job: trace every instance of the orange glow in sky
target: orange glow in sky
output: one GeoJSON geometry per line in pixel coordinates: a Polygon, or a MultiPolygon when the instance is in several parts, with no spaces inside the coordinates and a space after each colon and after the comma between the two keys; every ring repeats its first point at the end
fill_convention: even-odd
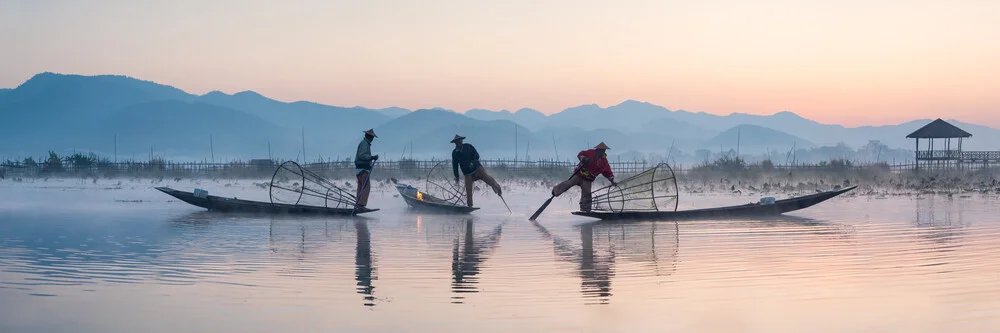
{"type": "Polygon", "coordinates": [[[974,0],[952,2],[917,0],[843,1],[719,0],[697,1],[471,1],[449,0],[427,1],[115,1],[97,0],[82,2],[7,1],[0,4],[0,87],[16,87],[34,74],[47,71],[82,74],[121,74],[168,84],[199,95],[216,89],[229,93],[251,90],[282,101],[307,100],[342,106],[469,109],[478,108],[515,110],[527,106],[549,114],[582,104],[614,105],[631,98],[672,108],[721,114],[736,112],[767,114],[788,110],[821,122],[851,125],[880,125],[922,118],[956,118],[1000,128],[1000,5],[1000,1],[974,0]]]}

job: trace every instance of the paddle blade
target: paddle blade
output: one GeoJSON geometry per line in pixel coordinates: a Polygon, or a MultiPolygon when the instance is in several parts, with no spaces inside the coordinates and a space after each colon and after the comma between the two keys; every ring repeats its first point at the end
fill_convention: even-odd
{"type": "Polygon", "coordinates": [[[511,210],[505,201],[505,200],[501,195],[500,197],[501,199],[507,209],[508,209],[510,215],[511,213],[512,215],[512,211],[511,210]]]}
{"type": "Polygon", "coordinates": [[[534,221],[547,207],[551,202],[554,197],[550,197],[550,198],[546,200],[543,204],[529,219],[530,221],[534,221]]]}

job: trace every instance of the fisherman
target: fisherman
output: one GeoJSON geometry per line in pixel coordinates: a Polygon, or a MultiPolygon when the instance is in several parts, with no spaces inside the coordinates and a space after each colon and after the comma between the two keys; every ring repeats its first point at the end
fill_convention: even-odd
{"type": "Polygon", "coordinates": [[[378,160],[379,156],[371,154],[371,143],[377,136],[372,128],[365,132],[365,137],[359,144],[356,152],[355,161],[357,184],[357,196],[356,209],[362,209],[366,208],[367,203],[370,191],[369,180],[370,175],[374,161],[378,160]]]}
{"type": "Polygon", "coordinates": [[[614,175],[607,159],[606,150],[610,149],[603,141],[592,149],[581,151],[577,156],[580,162],[577,172],[569,179],[559,184],[553,188],[552,193],[554,197],[561,195],[574,186],[578,186],[581,188],[580,211],[587,212],[591,210],[592,195],[591,191],[592,187],[592,182],[596,179],[597,175],[602,175],[610,181],[612,185],[617,185],[614,180],[614,175]]]}
{"type": "Polygon", "coordinates": [[[495,179],[488,174],[479,161],[480,157],[474,146],[463,142],[465,137],[459,135],[455,135],[454,139],[450,142],[455,144],[455,148],[452,153],[452,164],[456,185],[459,181],[459,167],[464,175],[467,202],[467,206],[473,207],[473,185],[476,180],[481,180],[487,183],[497,195],[502,195],[502,189],[495,179]]]}

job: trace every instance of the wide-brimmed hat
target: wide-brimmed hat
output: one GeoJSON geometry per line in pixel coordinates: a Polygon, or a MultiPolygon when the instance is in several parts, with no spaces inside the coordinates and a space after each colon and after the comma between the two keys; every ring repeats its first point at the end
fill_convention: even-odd
{"type": "Polygon", "coordinates": [[[365,134],[370,135],[374,137],[378,137],[373,130],[374,129],[371,129],[364,131],[365,134]]]}
{"type": "Polygon", "coordinates": [[[600,149],[609,150],[611,149],[603,142],[600,142],[597,146],[593,147],[596,149],[600,149]]]}
{"type": "Polygon", "coordinates": [[[461,136],[456,134],[454,138],[449,142],[451,143],[455,143],[455,142],[464,140],[467,137],[461,136]]]}

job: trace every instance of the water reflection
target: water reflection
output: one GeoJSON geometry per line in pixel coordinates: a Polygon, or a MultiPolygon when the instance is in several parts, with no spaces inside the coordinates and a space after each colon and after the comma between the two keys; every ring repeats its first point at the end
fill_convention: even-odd
{"type": "Polygon", "coordinates": [[[918,228],[917,236],[921,247],[929,252],[921,266],[936,267],[935,273],[944,274],[953,272],[952,265],[956,259],[958,249],[962,246],[962,239],[966,232],[965,223],[963,216],[963,200],[956,201],[951,199],[939,201],[937,197],[931,197],[925,200],[916,200],[915,209],[915,224],[918,228]]]}
{"type": "Polygon", "coordinates": [[[300,263],[305,262],[314,257],[332,242],[341,238],[350,221],[345,219],[340,220],[298,219],[286,217],[269,216],[268,242],[268,247],[271,253],[280,257],[290,256],[300,263]],[[321,221],[323,231],[321,237],[314,231],[318,229],[321,221]]]}
{"type": "Polygon", "coordinates": [[[930,197],[931,198],[920,200],[916,200],[915,209],[915,223],[917,227],[926,228],[960,228],[965,226],[963,212],[965,209],[963,200],[938,200],[942,198],[930,197]]]}
{"type": "Polygon", "coordinates": [[[166,223],[149,223],[141,217],[132,216],[86,220],[73,216],[28,214],[0,222],[0,234],[2,241],[0,248],[0,270],[18,278],[5,279],[2,284],[18,286],[27,290],[44,288],[48,286],[86,286],[87,291],[114,284],[138,284],[150,281],[172,285],[190,285],[207,276],[238,275],[255,271],[259,266],[254,265],[252,250],[247,248],[238,235],[231,233],[210,233],[212,217],[202,212],[166,218],[166,223]]]}
{"type": "Polygon", "coordinates": [[[462,294],[479,292],[476,287],[481,265],[495,249],[499,242],[502,232],[503,224],[498,225],[487,234],[477,237],[475,233],[475,224],[474,219],[470,217],[465,220],[463,235],[455,236],[452,254],[452,290],[455,295],[451,298],[453,303],[462,303],[465,298],[462,294]]]}
{"type": "Polygon", "coordinates": [[[788,215],[779,215],[749,219],[691,221],[687,221],[682,224],[685,228],[702,232],[723,232],[747,236],[755,236],[747,240],[756,240],[760,237],[771,237],[786,238],[791,235],[809,235],[824,239],[835,239],[844,240],[852,238],[858,233],[854,225],[788,215]]]}
{"type": "Polygon", "coordinates": [[[624,260],[648,264],[652,275],[661,277],[670,275],[676,267],[677,256],[679,249],[679,236],[676,223],[670,223],[673,227],[665,233],[661,230],[657,230],[657,223],[616,224],[584,224],[579,226],[580,246],[574,246],[573,242],[550,232],[546,227],[533,220],[533,224],[543,237],[552,241],[554,250],[560,259],[576,264],[581,283],[581,292],[586,304],[608,304],[612,296],[612,281],[615,275],[616,260],[624,260]],[[667,262],[668,269],[661,269],[661,262],[667,262]],[[666,253],[659,253],[662,248],[668,249],[666,253]]]}
{"type": "Polygon", "coordinates": [[[221,215],[205,211],[199,211],[199,212],[178,216],[170,219],[169,222],[173,229],[178,231],[197,230],[206,230],[214,218],[217,219],[221,215]]]}
{"type": "Polygon", "coordinates": [[[375,306],[374,286],[373,280],[377,280],[377,276],[371,246],[371,236],[366,220],[356,220],[354,224],[356,231],[356,238],[355,273],[357,284],[357,292],[364,295],[365,306],[375,306]]]}
{"type": "Polygon", "coordinates": [[[335,246],[339,243],[346,245],[350,244],[348,239],[353,238],[353,275],[356,292],[362,295],[363,306],[376,306],[375,283],[378,279],[376,261],[372,248],[372,237],[367,220],[359,217],[347,218],[328,218],[322,220],[322,237],[318,237],[319,220],[311,219],[277,218],[271,216],[269,235],[269,247],[272,254],[284,256],[291,255],[299,265],[286,269],[282,275],[292,277],[317,277],[316,273],[326,266],[322,263],[330,256],[343,250],[335,246]],[[350,235],[353,230],[353,237],[350,235]]]}
{"type": "MultiPolygon", "coordinates": [[[[628,274],[630,279],[654,280],[658,283],[670,282],[668,278],[677,270],[679,253],[681,222],[597,222],[578,225],[579,244],[560,236],[534,220],[533,225],[544,237],[552,242],[554,251],[561,260],[572,263],[576,266],[576,274],[581,280],[581,292],[586,304],[609,304],[614,295],[612,286],[618,270],[628,274]]],[[[796,234],[807,234],[827,238],[839,239],[852,237],[856,231],[853,227],[809,219],[789,216],[779,216],[774,218],[740,221],[688,221],[683,225],[697,235],[691,237],[712,237],[717,233],[722,237],[741,235],[738,239],[757,242],[766,237],[786,237],[796,234]]]]}
{"type": "Polygon", "coordinates": [[[581,245],[580,260],[581,291],[585,298],[595,298],[599,303],[606,304],[612,295],[611,290],[611,279],[614,275],[614,269],[615,251],[614,247],[609,247],[607,256],[596,255],[593,246],[594,240],[593,225],[585,225],[580,228],[581,245]]]}
{"type": "Polygon", "coordinates": [[[377,219],[242,215],[201,212],[188,214],[131,205],[115,213],[26,211],[0,212],[0,309],[0,332],[26,331],[20,323],[48,332],[132,331],[141,324],[169,331],[172,322],[183,324],[178,331],[255,332],[278,326],[301,325],[309,331],[496,331],[532,328],[539,331],[646,331],[661,324],[664,331],[735,330],[757,325],[760,331],[809,331],[813,322],[845,323],[824,328],[830,331],[852,331],[863,325],[898,331],[929,324],[928,330],[956,332],[965,327],[997,327],[997,250],[1000,226],[993,218],[998,207],[995,199],[959,199],[940,196],[921,199],[891,198],[882,203],[834,202],[802,214],[819,220],[790,217],[728,221],[643,222],[573,225],[580,218],[564,217],[530,225],[518,218],[509,225],[497,215],[441,216],[386,210],[377,219]],[[138,317],[126,310],[157,314],[152,318],[118,320],[138,317]],[[241,317],[239,325],[219,320],[218,316],[241,317]],[[61,313],[43,321],[38,313],[61,313]],[[896,312],[872,316],[891,306],[896,312]],[[679,252],[682,228],[685,252],[679,252]],[[663,313],[671,313],[673,320],[662,321],[663,313]],[[475,303],[453,307],[450,303],[475,303]]]}

